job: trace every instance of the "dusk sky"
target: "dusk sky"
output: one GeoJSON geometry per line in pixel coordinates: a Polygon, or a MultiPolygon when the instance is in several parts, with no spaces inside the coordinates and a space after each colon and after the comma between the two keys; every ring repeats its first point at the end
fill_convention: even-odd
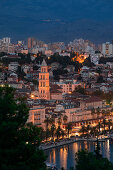
{"type": "Polygon", "coordinates": [[[111,41],[113,38],[113,0],[0,0],[0,38],[6,36],[10,36],[14,40],[20,39],[25,39],[30,36],[35,37],[46,42],[61,41],[67,42],[76,38],[88,39],[94,42],[99,43],[106,41],[111,41]]]}

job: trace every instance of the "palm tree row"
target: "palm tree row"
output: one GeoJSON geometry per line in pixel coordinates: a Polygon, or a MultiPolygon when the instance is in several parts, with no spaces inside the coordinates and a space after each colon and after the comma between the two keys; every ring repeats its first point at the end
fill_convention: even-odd
{"type": "MultiPolygon", "coordinates": [[[[61,117],[59,117],[57,122],[58,126],[56,129],[55,123],[55,119],[53,118],[51,118],[47,117],[44,122],[46,126],[46,130],[44,131],[43,129],[41,133],[43,134],[41,134],[42,136],[42,140],[46,139],[46,141],[50,138],[52,138],[53,141],[56,137],[57,139],[57,141],[60,137],[64,138],[65,135],[66,137],[68,133],[68,138],[71,130],[72,130],[72,124],[70,123],[69,122],[66,126],[66,128],[64,131],[61,127],[62,121],[61,117]]],[[[66,124],[67,120],[67,116],[65,115],[63,118],[63,122],[66,124]]]]}
{"type": "Polygon", "coordinates": [[[98,117],[101,113],[103,116],[110,116],[111,112],[113,112],[113,109],[109,110],[100,110],[100,108],[94,109],[94,107],[91,111],[92,116],[93,115],[97,114],[98,117]]]}
{"type": "Polygon", "coordinates": [[[111,119],[108,120],[104,119],[103,120],[103,121],[98,123],[96,126],[95,126],[88,125],[88,126],[83,125],[80,130],[79,133],[80,131],[81,135],[86,136],[95,136],[93,137],[100,135],[100,134],[104,134],[105,135],[107,131],[108,131],[110,134],[112,129],[113,131],[113,124],[111,119]]]}

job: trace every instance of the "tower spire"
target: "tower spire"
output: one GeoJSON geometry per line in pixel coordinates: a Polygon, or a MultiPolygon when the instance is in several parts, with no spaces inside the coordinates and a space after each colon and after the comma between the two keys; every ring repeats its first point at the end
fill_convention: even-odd
{"type": "Polygon", "coordinates": [[[44,58],[41,65],[42,66],[47,66],[47,64],[44,58]]]}

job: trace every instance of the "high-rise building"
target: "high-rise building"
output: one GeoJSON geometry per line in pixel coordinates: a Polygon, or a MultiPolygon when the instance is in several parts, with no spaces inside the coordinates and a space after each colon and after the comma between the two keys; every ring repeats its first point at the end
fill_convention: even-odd
{"type": "Polygon", "coordinates": [[[10,44],[11,42],[11,38],[7,37],[4,37],[3,39],[3,43],[6,44],[10,44]]]}
{"type": "Polygon", "coordinates": [[[51,100],[50,99],[50,87],[49,76],[48,67],[45,61],[44,59],[41,65],[41,72],[39,74],[39,99],[51,100]]]}
{"type": "Polygon", "coordinates": [[[33,48],[34,44],[34,40],[35,42],[34,38],[29,37],[28,40],[28,49],[29,49],[33,48]]]}
{"type": "Polygon", "coordinates": [[[102,54],[107,57],[112,57],[113,53],[113,44],[109,43],[111,42],[105,42],[107,43],[103,43],[102,46],[102,54]]]}

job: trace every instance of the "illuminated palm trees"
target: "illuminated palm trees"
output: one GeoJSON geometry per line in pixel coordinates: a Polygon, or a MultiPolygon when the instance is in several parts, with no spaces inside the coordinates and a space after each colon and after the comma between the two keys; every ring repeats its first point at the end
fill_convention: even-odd
{"type": "Polygon", "coordinates": [[[80,130],[79,132],[83,135],[87,136],[88,137],[91,135],[95,136],[94,137],[98,135],[98,129],[95,125],[95,127],[91,127],[89,124],[87,127],[83,125],[80,130]]]}
{"type": "Polygon", "coordinates": [[[64,130],[61,129],[61,135],[63,139],[65,134],[64,130]]]}
{"type": "Polygon", "coordinates": [[[105,118],[104,118],[102,123],[104,127],[104,135],[105,133],[105,128],[107,123],[105,118]]]}
{"type": "Polygon", "coordinates": [[[109,119],[107,123],[109,131],[110,132],[111,131],[111,127],[113,124],[111,119],[109,119]]]}
{"type": "Polygon", "coordinates": [[[47,140],[50,136],[49,126],[50,122],[50,118],[48,116],[44,121],[44,122],[46,125],[46,133],[45,131],[46,138],[46,142],[47,140]]]}
{"type": "Polygon", "coordinates": [[[89,133],[91,129],[91,126],[89,124],[86,128],[86,129],[89,133]]]}
{"type": "Polygon", "coordinates": [[[46,132],[46,142],[50,136],[50,131],[47,127],[46,132]]]}
{"type": "Polygon", "coordinates": [[[95,111],[94,107],[91,111],[91,113],[94,117],[95,111]]]}
{"type": "Polygon", "coordinates": [[[61,130],[60,126],[56,129],[56,133],[57,139],[58,140],[61,135],[61,130]]]}
{"type": "Polygon", "coordinates": [[[62,122],[61,117],[59,117],[58,120],[57,124],[58,122],[58,126],[61,126],[62,122]]]}
{"type": "Polygon", "coordinates": [[[49,117],[47,117],[44,121],[44,122],[46,125],[46,131],[48,129],[50,122],[51,122],[49,117]]]}
{"type": "Polygon", "coordinates": [[[99,129],[99,135],[100,133],[100,129],[103,127],[101,123],[99,122],[96,127],[97,127],[98,131],[99,129]]]}
{"type": "Polygon", "coordinates": [[[97,136],[98,136],[98,131],[96,127],[92,127],[91,129],[91,133],[90,131],[91,135],[93,135],[94,137],[97,136]]]}
{"type": "Polygon", "coordinates": [[[56,128],[54,124],[52,124],[51,129],[51,135],[54,140],[54,136],[56,128]]]}
{"type": "Polygon", "coordinates": [[[86,127],[83,125],[82,126],[79,132],[83,134],[84,135],[87,131],[86,127]]]}
{"type": "Polygon", "coordinates": [[[102,115],[105,116],[105,112],[106,114],[105,110],[102,110],[102,115]]]}
{"type": "Polygon", "coordinates": [[[99,117],[100,113],[100,108],[97,108],[96,111],[97,117],[99,117]]]}
{"type": "Polygon", "coordinates": [[[64,123],[67,123],[68,118],[65,114],[63,118],[64,123]]]}
{"type": "Polygon", "coordinates": [[[69,138],[70,131],[72,130],[72,123],[68,123],[66,129],[67,129],[68,137],[69,138]]]}

